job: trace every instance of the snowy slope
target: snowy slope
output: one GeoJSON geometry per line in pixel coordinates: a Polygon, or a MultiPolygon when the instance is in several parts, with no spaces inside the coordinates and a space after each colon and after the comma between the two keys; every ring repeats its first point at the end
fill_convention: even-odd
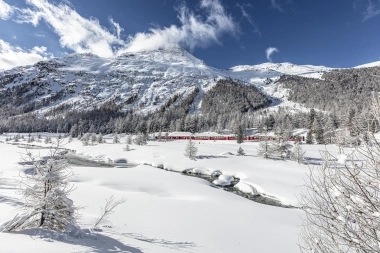
{"type": "Polygon", "coordinates": [[[376,62],[369,63],[361,65],[354,67],[355,68],[364,68],[375,67],[380,66],[380,61],[376,61],[376,62]]]}
{"type": "Polygon", "coordinates": [[[227,70],[221,70],[210,67],[181,48],[173,48],[133,53],[127,53],[114,58],[103,58],[90,54],[75,54],[38,63],[32,66],[17,67],[7,71],[0,72],[0,98],[16,90],[16,95],[23,99],[17,106],[22,106],[33,103],[33,109],[42,112],[59,105],[69,105],[66,109],[90,109],[112,101],[119,105],[124,109],[134,108],[143,113],[157,109],[175,94],[181,94],[180,99],[197,87],[201,90],[200,97],[196,99],[196,106],[201,105],[201,96],[216,83],[219,78],[231,77],[262,88],[262,90],[272,96],[276,95],[273,91],[273,83],[283,74],[297,75],[320,78],[323,72],[331,69],[323,66],[299,65],[288,63],[267,63],[251,66],[237,66],[227,70]]]}

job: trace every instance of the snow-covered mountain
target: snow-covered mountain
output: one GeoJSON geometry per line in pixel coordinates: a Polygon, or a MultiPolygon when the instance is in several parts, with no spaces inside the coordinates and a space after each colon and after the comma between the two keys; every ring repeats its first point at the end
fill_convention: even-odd
{"type": "MultiPolygon", "coordinates": [[[[180,48],[174,48],[134,53],[127,53],[114,58],[103,58],[90,54],[75,54],[38,63],[32,66],[22,66],[6,71],[0,72],[0,105],[5,106],[28,107],[23,112],[36,111],[43,112],[56,106],[65,105],[65,109],[89,109],[100,106],[111,101],[121,106],[124,110],[133,108],[140,112],[156,110],[175,94],[180,94],[180,98],[184,97],[198,87],[201,91],[200,96],[215,84],[218,79],[228,77],[241,80],[260,87],[265,91],[278,79],[283,74],[299,75],[320,78],[323,72],[331,69],[323,66],[299,65],[288,63],[267,63],[251,66],[237,66],[227,70],[220,70],[209,66],[186,51],[180,48]]],[[[200,107],[201,97],[195,100],[200,107]]]]}
{"type": "Polygon", "coordinates": [[[380,61],[376,61],[376,62],[369,63],[361,65],[354,67],[355,68],[364,68],[375,67],[380,66],[380,61]]]}

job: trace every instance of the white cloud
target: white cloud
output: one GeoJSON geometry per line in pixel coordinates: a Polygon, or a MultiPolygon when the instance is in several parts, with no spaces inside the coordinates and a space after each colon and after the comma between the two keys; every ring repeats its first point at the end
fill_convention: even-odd
{"type": "Polygon", "coordinates": [[[218,0],[201,0],[200,7],[207,14],[203,16],[196,15],[184,5],[180,6],[177,10],[181,26],[171,25],[170,27],[158,28],[151,28],[147,33],[138,33],[135,35],[130,37],[127,46],[126,51],[132,51],[151,50],[176,45],[187,47],[192,50],[196,47],[206,47],[213,43],[221,44],[220,37],[225,34],[231,34],[235,36],[239,33],[239,27],[232,17],[226,13],[224,8],[218,0]]]}
{"type": "MultiPolygon", "coordinates": [[[[110,57],[114,55],[113,47],[120,47],[124,46],[124,42],[100,25],[98,20],[94,19],[87,19],[80,16],[77,12],[67,5],[63,4],[56,5],[52,4],[45,0],[27,0],[27,2],[32,8],[20,10],[22,14],[18,15],[18,22],[24,23],[30,23],[37,26],[41,19],[42,20],[47,23],[60,38],[60,43],[62,47],[65,47],[70,49],[77,53],[93,53],[103,57],[110,57]]],[[[113,25],[118,24],[113,21],[113,25]]],[[[121,30],[119,26],[119,33],[121,30]]]]}
{"type": "Polygon", "coordinates": [[[272,62],[272,57],[271,59],[272,54],[276,52],[278,53],[280,51],[276,48],[274,47],[270,47],[266,49],[266,56],[269,61],[272,62]]]}
{"type": "Polygon", "coordinates": [[[0,0],[0,19],[6,20],[10,18],[10,17],[14,11],[14,8],[6,3],[2,0],[0,0]]]}
{"type": "MultiPolygon", "coordinates": [[[[142,32],[129,37],[127,41],[121,39],[123,28],[111,18],[109,20],[111,26],[110,30],[100,25],[99,21],[94,18],[84,18],[73,9],[69,2],[65,1],[58,4],[51,3],[47,0],[25,0],[29,7],[21,9],[7,5],[10,9],[15,10],[14,21],[21,23],[29,23],[36,26],[41,22],[45,22],[59,37],[59,42],[63,48],[67,48],[77,53],[93,53],[102,57],[111,57],[129,51],[153,50],[161,47],[174,46],[181,46],[193,49],[196,47],[206,47],[213,43],[221,44],[220,37],[226,34],[237,36],[240,32],[238,24],[233,19],[225,10],[219,0],[200,0],[199,9],[200,13],[196,14],[192,11],[184,4],[180,6],[176,9],[180,25],[172,25],[168,27],[160,28],[155,27],[144,33],[142,32]],[[114,29],[114,33],[109,31],[114,29]]],[[[16,52],[33,53],[37,53],[32,50],[27,51],[23,50],[18,47],[14,47],[16,52]]],[[[1,0],[0,0],[0,4],[6,4],[1,0]]]]}
{"type": "Polygon", "coordinates": [[[380,14],[380,1],[375,1],[375,4],[372,0],[368,0],[368,5],[366,9],[363,14],[363,21],[365,21],[376,16],[380,14]]]}
{"type": "Polygon", "coordinates": [[[20,47],[16,46],[12,46],[12,45],[0,39],[0,69],[9,69],[18,66],[26,65],[30,65],[35,63],[39,61],[46,60],[49,58],[53,57],[53,55],[47,52],[47,47],[34,47],[29,50],[25,50],[20,47]]]}

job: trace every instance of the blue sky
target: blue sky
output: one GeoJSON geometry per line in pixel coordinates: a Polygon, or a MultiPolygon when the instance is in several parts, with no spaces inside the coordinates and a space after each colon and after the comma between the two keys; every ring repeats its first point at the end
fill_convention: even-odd
{"type": "Polygon", "coordinates": [[[247,64],[252,65],[269,61],[278,62],[291,62],[297,64],[325,65],[331,67],[349,67],[380,60],[380,0],[243,0],[239,1],[221,0],[96,0],[87,1],[77,0],[66,1],[52,0],[0,0],[0,69],[7,69],[17,65],[32,64],[40,60],[62,56],[68,53],[93,53],[107,58],[129,51],[149,50],[168,46],[179,45],[212,66],[225,69],[237,65],[247,64]]]}

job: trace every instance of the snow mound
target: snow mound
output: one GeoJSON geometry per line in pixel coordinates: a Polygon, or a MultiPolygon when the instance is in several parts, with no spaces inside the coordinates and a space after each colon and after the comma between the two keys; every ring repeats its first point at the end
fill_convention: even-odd
{"type": "Polygon", "coordinates": [[[262,188],[249,182],[239,181],[234,187],[238,189],[243,192],[254,195],[259,195],[259,194],[264,192],[262,188]]]}
{"type": "Polygon", "coordinates": [[[233,153],[229,152],[224,152],[220,154],[221,156],[230,155],[235,155],[233,153]]]}
{"type": "Polygon", "coordinates": [[[337,156],[337,160],[338,158],[337,163],[338,163],[342,165],[346,165],[345,164],[347,160],[347,156],[343,154],[341,154],[337,156]]]}
{"type": "Polygon", "coordinates": [[[221,186],[227,186],[231,184],[231,182],[235,179],[232,176],[228,175],[220,175],[219,178],[213,181],[213,184],[221,186]]]}

